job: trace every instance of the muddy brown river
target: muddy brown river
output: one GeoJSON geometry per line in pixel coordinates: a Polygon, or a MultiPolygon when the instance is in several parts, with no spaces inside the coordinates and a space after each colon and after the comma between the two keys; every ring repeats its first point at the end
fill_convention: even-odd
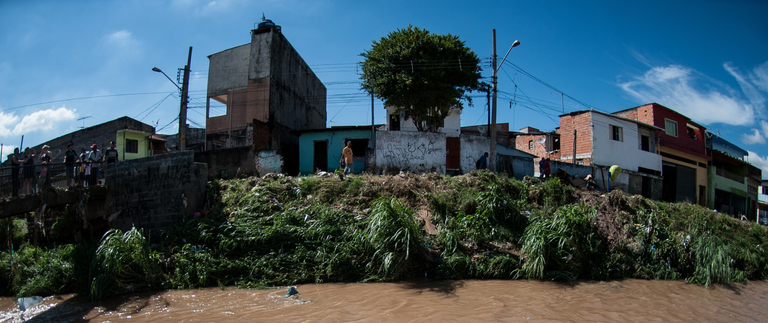
{"type": "Polygon", "coordinates": [[[0,299],[0,322],[67,322],[78,321],[101,322],[294,322],[585,322],[768,322],[768,282],[751,282],[747,285],[719,286],[706,288],[673,281],[628,280],[605,282],[581,282],[566,284],[534,281],[464,280],[460,281],[423,281],[392,283],[351,283],[307,284],[298,286],[299,295],[285,297],[287,289],[249,290],[212,288],[135,294],[116,297],[101,303],[92,303],[71,295],[49,297],[25,312],[20,312],[11,298],[0,299]]]}

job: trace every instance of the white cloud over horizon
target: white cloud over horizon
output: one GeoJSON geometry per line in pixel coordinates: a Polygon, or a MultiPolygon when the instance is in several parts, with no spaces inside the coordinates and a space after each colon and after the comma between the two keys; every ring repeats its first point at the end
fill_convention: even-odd
{"type": "Polygon", "coordinates": [[[748,144],[765,144],[766,142],[765,137],[761,134],[759,130],[753,128],[753,133],[751,134],[746,133],[742,135],[741,139],[743,143],[748,144]]]}
{"type": "Polygon", "coordinates": [[[751,103],[737,97],[733,91],[727,88],[715,88],[701,89],[701,86],[697,87],[698,81],[705,78],[701,74],[690,68],[678,65],[652,67],[641,76],[635,76],[633,81],[618,84],[623,90],[643,103],[656,102],[669,107],[687,116],[697,122],[705,124],[716,123],[722,123],[732,125],[748,125],[754,123],[755,108],[751,103]]]}
{"type": "Polygon", "coordinates": [[[768,157],[763,157],[753,151],[748,151],[748,159],[749,163],[756,167],[760,168],[762,171],[762,178],[768,178],[768,157]]]}
{"type": "Polygon", "coordinates": [[[641,103],[656,102],[671,108],[699,123],[706,124],[721,124],[735,126],[746,126],[740,138],[742,143],[749,145],[763,145],[768,143],[768,112],[766,105],[768,94],[768,60],[744,73],[731,62],[723,63],[723,69],[733,77],[740,87],[740,92],[688,67],[680,65],[654,66],[642,57],[635,57],[648,66],[649,70],[642,75],[632,76],[632,80],[618,84],[625,92],[639,100],[641,103]]]}
{"type": "Polygon", "coordinates": [[[57,109],[53,108],[44,110],[36,111],[22,117],[17,116],[11,113],[7,114],[0,111],[0,138],[23,135],[34,132],[48,130],[52,129],[61,123],[69,122],[77,118],[76,109],[68,109],[63,106],[57,109]]]}

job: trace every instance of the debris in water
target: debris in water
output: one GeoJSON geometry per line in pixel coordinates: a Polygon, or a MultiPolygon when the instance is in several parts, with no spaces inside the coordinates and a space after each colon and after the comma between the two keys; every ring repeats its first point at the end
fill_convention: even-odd
{"type": "Polygon", "coordinates": [[[292,287],[289,287],[287,292],[285,296],[283,297],[290,297],[294,295],[300,294],[295,286],[290,286],[292,287]]]}
{"type": "Polygon", "coordinates": [[[31,297],[27,297],[19,298],[17,299],[18,305],[20,310],[23,312],[27,309],[41,302],[44,299],[40,296],[29,296],[31,297]]]}

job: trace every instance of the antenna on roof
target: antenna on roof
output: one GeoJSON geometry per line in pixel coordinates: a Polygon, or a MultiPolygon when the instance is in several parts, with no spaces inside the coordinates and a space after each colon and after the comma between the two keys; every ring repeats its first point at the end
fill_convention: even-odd
{"type": "Polygon", "coordinates": [[[85,116],[87,117],[82,117],[76,120],[79,121],[83,120],[83,126],[80,127],[80,129],[84,129],[85,128],[84,125],[85,119],[91,118],[91,116],[85,116]]]}

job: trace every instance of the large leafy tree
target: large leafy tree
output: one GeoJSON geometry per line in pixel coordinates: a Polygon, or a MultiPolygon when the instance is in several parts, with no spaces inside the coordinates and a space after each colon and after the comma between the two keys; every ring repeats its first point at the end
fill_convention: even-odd
{"type": "Polygon", "coordinates": [[[478,56],[465,45],[464,41],[453,35],[438,35],[417,27],[410,26],[390,33],[378,41],[373,41],[373,47],[361,54],[365,59],[362,65],[362,88],[384,100],[386,106],[398,107],[398,111],[405,111],[413,121],[419,131],[436,131],[453,107],[463,109],[463,98],[471,105],[471,98],[466,94],[479,88],[480,69],[478,56]]]}

